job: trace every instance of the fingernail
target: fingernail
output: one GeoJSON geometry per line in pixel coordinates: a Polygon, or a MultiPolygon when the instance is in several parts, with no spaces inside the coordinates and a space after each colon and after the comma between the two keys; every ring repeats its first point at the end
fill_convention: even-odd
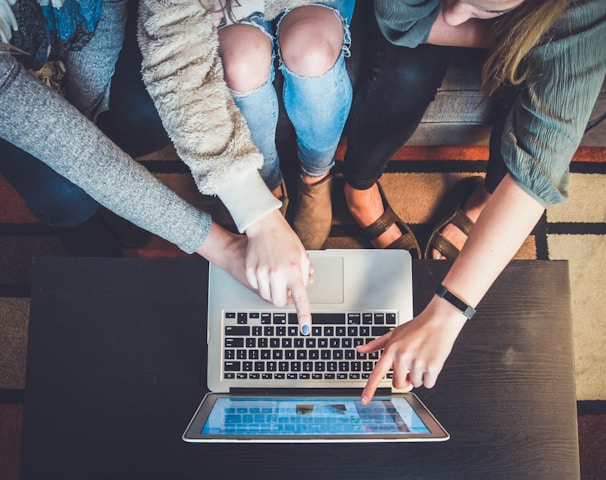
{"type": "Polygon", "coordinates": [[[435,260],[439,260],[441,258],[441,254],[439,252],[435,252],[433,256],[434,261],[435,260]]]}
{"type": "Polygon", "coordinates": [[[309,335],[310,331],[310,329],[308,325],[303,325],[301,328],[301,330],[302,334],[306,336],[309,335]]]}
{"type": "Polygon", "coordinates": [[[368,397],[366,395],[362,395],[361,399],[361,403],[363,404],[367,404],[368,402],[368,397]]]}

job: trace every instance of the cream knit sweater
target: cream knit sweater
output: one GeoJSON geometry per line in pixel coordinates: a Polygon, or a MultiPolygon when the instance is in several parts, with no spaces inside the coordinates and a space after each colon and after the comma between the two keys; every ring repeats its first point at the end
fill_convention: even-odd
{"type": "MultiPolygon", "coordinates": [[[[138,37],[143,56],[142,72],[144,81],[180,158],[187,164],[200,191],[205,194],[217,195],[229,210],[238,228],[242,232],[255,221],[280,206],[280,202],[272,196],[258,173],[264,159],[252,142],[246,123],[232,99],[225,83],[221,60],[218,54],[218,38],[216,26],[216,14],[209,10],[212,0],[142,0],[140,4],[138,37]]],[[[308,1],[266,1],[264,14],[267,19],[274,19],[281,11],[312,3],[308,1]]]]}

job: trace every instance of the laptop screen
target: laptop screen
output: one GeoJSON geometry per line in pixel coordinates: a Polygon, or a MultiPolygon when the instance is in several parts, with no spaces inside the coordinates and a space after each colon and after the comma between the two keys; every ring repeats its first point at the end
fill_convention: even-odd
{"type": "Polygon", "coordinates": [[[218,399],[207,421],[202,430],[201,434],[270,435],[274,434],[287,435],[305,434],[310,435],[359,435],[378,432],[395,434],[405,432],[421,434],[430,432],[426,426],[403,397],[393,398],[376,398],[368,406],[348,398],[295,397],[286,399],[233,397],[218,399]]]}
{"type": "Polygon", "coordinates": [[[367,405],[362,405],[358,396],[335,395],[249,395],[207,394],[182,437],[187,441],[283,441],[402,441],[445,440],[449,438],[447,433],[414,394],[378,395],[367,405]]]}

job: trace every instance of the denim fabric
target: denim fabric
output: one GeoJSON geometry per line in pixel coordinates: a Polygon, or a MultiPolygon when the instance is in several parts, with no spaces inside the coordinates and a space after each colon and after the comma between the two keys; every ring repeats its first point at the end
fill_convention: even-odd
{"type": "Polygon", "coordinates": [[[42,222],[50,226],[61,227],[75,226],[83,223],[95,214],[99,208],[99,204],[81,189],[57,173],[39,160],[4,140],[0,138],[0,172],[19,194],[23,198],[31,212],[42,222]]]}
{"type": "MultiPolygon", "coordinates": [[[[279,68],[284,78],[283,99],[285,109],[294,127],[297,138],[297,149],[302,172],[310,176],[320,176],[332,168],[335,154],[352,101],[352,89],[350,80],[345,67],[345,57],[349,51],[350,34],[348,28],[353,12],[355,0],[336,0],[316,3],[335,10],[342,20],[345,31],[342,53],[334,66],[327,72],[319,77],[307,78],[293,74],[279,60],[279,68]]],[[[251,132],[251,138],[264,157],[264,164],[260,172],[267,186],[272,190],[280,184],[282,177],[275,139],[275,135],[279,112],[278,97],[273,84],[275,76],[274,66],[272,61],[269,77],[263,86],[252,92],[243,93],[231,91],[234,100],[246,120],[251,132]]],[[[275,32],[272,23],[266,21],[258,15],[253,15],[241,23],[255,26],[266,32],[273,41],[273,47],[280,56],[279,44],[277,40],[279,33],[279,21],[275,32]]]]}
{"type": "MultiPolygon", "coordinates": [[[[80,188],[57,173],[40,160],[5,140],[0,139],[0,172],[22,197],[34,215],[42,222],[56,227],[76,226],[88,220],[99,209],[99,204],[80,188]]],[[[106,107],[113,75],[115,61],[122,45],[126,0],[111,1],[103,1],[103,13],[94,36],[82,51],[71,53],[65,60],[67,71],[65,79],[67,87],[66,98],[90,118],[106,107]]],[[[117,84],[119,91],[125,90],[129,92],[131,102],[120,104],[118,110],[129,110],[129,118],[147,117],[157,130],[161,128],[161,124],[149,95],[146,102],[136,102],[132,100],[146,94],[145,88],[139,75],[130,77],[130,81],[126,86],[123,82],[125,75],[121,75],[121,81],[117,84]]],[[[136,58],[123,59],[123,64],[132,65],[137,71],[141,60],[136,58]]],[[[136,45],[135,28],[130,30],[128,45],[136,45]]],[[[29,118],[23,120],[21,128],[28,128],[29,118]]],[[[150,136],[144,136],[142,141],[149,142],[150,136]]],[[[136,148],[130,145],[131,154],[136,148]]],[[[78,150],[77,146],[73,145],[74,152],[78,150]]],[[[164,133],[165,143],[167,139],[164,133]]]]}
{"type": "MultiPolygon", "coordinates": [[[[26,152],[6,141],[0,140],[0,171],[14,188],[19,192],[34,215],[43,222],[49,225],[62,227],[79,225],[96,213],[100,205],[81,189],[57,173],[42,162],[26,152]]],[[[101,110],[107,108],[111,81],[114,71],[114,66],[123,43],[127,0],[104,0],[102,12],[95,34],[81,51],[71,52],[63,60],[66,66],[66,74],[64,79],[67,99],[87,117],[92,118],[101,110]]],[[[22,128],[26,128],[29,120],[24,120],[22,128]]]]}
{"type": "Polygon", "coordinates": [[[111,82],[109,102],[110,109],[100,113],[97,117],[97,126],[115,143],[125,152],[134,158],[159,150],[171,143],[154,104],[143,82],[141,71],[142,56],[137,41],[137,17],[138,1],[129,1],[127,8],[127,18],[123,44],[111,82]]]}
{"type": "MultiPolygon", "coordinates": [[[[77,186],[67,180],[36,158],[2,139],[0,143],[0,171],[23,198],[31,211],[41,221],[49,225],[62,227],[79,225],[95,214],[99,207],[98,203],[77,186]]],[[[127,0],[103,1],[102,15],[95,34],[84,48],[77,52],[70,52],[64,60],[67,72],[64,79],[66,90],[66,98],[84,114],[90,118],[107,106],[111,81],[114,71],[115,62],[122,46],[127,0]]],[[[23,128],[28,128],[24,121],[23,128]]]]}

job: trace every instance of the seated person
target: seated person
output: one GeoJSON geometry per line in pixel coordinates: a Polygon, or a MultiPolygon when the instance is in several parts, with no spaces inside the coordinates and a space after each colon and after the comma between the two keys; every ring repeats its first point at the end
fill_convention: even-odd
{"type": "Polygon", "coordinates": [[[459,205],[452,205],[452,215],[437,225],[425,250],[426,258],[455,260],[427,307],[411,321],[357,350],[367,353],[383,349],[383,353],[362,394],[364,403],[371,399],[380,380],[393,366],[395,387],[433,387],[457,337],[475,307],[533,229],[548,205],[566,201],[570,160],[577,149],[606,74],[606,12],[602,0],[501,0],[403,1],[375,0],[375,43],[369,73],[357,91],[347,131],[348,145],[345,160],[345,198],[355,220],[363,227],[375,226],[374,246],[386,247],[403,235],[416,255],[421,253],[413,234],[400,219],[382,219],[389,206],[376,181],[392,155],[420,121],[419,110],[408,110],[418,97],[429,104],[445,68],[440,63],[441,51],[433,45],[489,48],[482,78],[487,95],[497,94],[498,111],[490,138],[490,155],[486,178],[469,182],[459,205]]]}
{"type": "Polygon", "coordinates": [[[284,80],[283,97],[285,109],[295,129],[300,171],[293,226],[307,249],[321,248],[329,234],[332,220],[330,171],[334,163],[334,156],[351,103],[352,90],[344,59],[348,50],[349,34],[348,27],[354,8],[355,0],[309,1],[223,1],[173,0],[166,2],[142,0],[140,10],[140,43],[143,54],[143,78],[179,155],[191,168],[200,191],[207,194],[216,194],[229,208],[240,231],[244,230],[248,221],[269,205],[265,184],[279,199],[286,200],[275,136],[278,113],[278,100],[274,85],[274,55],[278,56],[279,69],[284,80]]]}
{"type": "Polygon", "coordinates": [[[273,80],[275,76],[273,57],[277,53],[280,72],[284,81],[282,94],[284,107],[295,129],[300,173],[297,177],[297,187],[293,227],[307,249],[320,249],[329,235],[332,219],[331,196],[332,178],[330,174],[336,151],[351,104],[352,86],[345,65],[345,55],[349,53],[349,26],[356,0],[338,0],[290,9],[279,14],[276,29],[265,16],[253,10],[262,8],[261,2],[243,2],[244,7],[228,2],[219,25],[219,51],[225,71],[225,80],[235,102],[246,120],[253,141],[263,155],[264,161],[261,174],[266,184],[278,198],[287,199],[275,137],[278,114],[278,102],[273,80]]]}
{"type": "MultiPolygon", "coordinates": [[[[121,44],[126,1],[96,1],[98,9],[91,8],[84,20],[78,16],[78,28],[62,38],[64,22],[59,25],[60,14],[71,15],[70,3],[64,4],[66,11],[53,9],[50,25],[57,27],[47,32],[42,22],[43,39],[48,34],[56,43],[50,53],[60,58],[62,52],[75,52],[73,75],[80,75],[78,95],[71,96],[76,107],[53,89],[49,88],[32,75],[7,50],[17,53],[14,48],[5,44],[0,55],[0,138],[49,166],[68,181],[78,185],[95,201],[137,225],[174,243],[188,253],[196,252],[230,272],[237,279],[255,290],[267,300],[281,306],[290,300],[295,302],[301,323],[308,328],[311,321],[305,287],[310,275],[309,258],[302,245],[278,211],[279,204],[268,204],[261,214],[247,222],[246,237],[232,234],[212,222],[210,215],[199,211],[183,201],[108,139],[82,112],[92,118],[106,99],[113,66],[121,44]],[[275,248],[276,238],[280,238],[280,248],[275,248]]],[[[22,0],[14,5],[4,4],[0,10],[10,26],[14,43],[32,26],[31,13],[49,13],[36,3],[22,0]]],[[[39,49],[25,49],[27,60],[42,55],[45,63],[48,50],[45,45],[39,49]]],[[[64,63],[68,69],[72,61],[64,63]]]]}

